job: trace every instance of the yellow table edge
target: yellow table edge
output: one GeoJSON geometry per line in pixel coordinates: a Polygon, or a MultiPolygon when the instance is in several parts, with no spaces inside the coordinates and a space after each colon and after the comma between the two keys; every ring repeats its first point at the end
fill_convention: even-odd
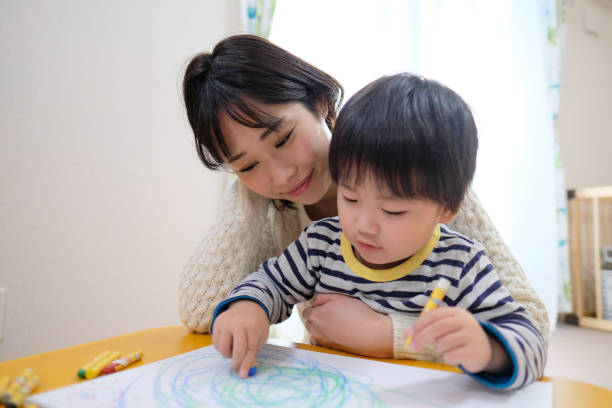
{"type": "MultiPolygon", "coordinates": [[[[25,368],[30,367],[40,376],[40,385],[35,392],[42,392],[84,381],[79,379],[76,374],[79,368],[104,350],[118,351],[123,355],[139,350],[144,351],[143,359],[132,366],[137,366],[154,362],[212,344],[211,335],[194,333],[182,326],[167,326],[144,330],[88,343],[6,361],[0,363],[0,375],[9,375],[13,378],[20,374],[25,368]]],[[[554,397],[554,407],[559,408],[580,406],[597,407],[612,407],[612,390],[586,383],[567,379],[545,377],[540,380],[553,383],[554,397]]],[[[461,372],[457,367],[437,363],[409,360],[380,359],[363,357],[326,348],[274,339],[270,339],[268,343],[290,347],[295,347],[308,350],[405,365],[454,372],[461,372]]]]}

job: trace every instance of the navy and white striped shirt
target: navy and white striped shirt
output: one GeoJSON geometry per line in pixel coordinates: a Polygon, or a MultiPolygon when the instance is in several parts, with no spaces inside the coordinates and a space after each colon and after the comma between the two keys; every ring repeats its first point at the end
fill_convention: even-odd
{"type": "Polygon", "coordinates": [[[502,283],[485,253],[484,247],[479,243],[441,225],[425,248],[400,265],[388,270],[373,270],[357,261],[347,240],[342,234],[338,218],[334,217],[321,220],[308,226],[297,239],[286,248],[280,256],[264,261],[257,271],[250,274],[230,292],[228,298],[217,307],[213,318],[226,309],[229,303],[240,298],[250,298],[263,306],[272,324],[283,321],[290,315],[293,305],[313,298],[316,293],[338,293],[358,298],[380,314],[406,314],[418,316],[439,279],[443,277],[452,282],[443,300],[446,305],[467,309],[476,317],[486,331],[497,338],[507,351],[513,363],[513,373],[508,377],[480,373],[472,376],[490,387],[509,389],[519,388],[541,377],[545,365],[546,353],[544,339],[532,322],[526,310],[516,303],[502,283]]]}

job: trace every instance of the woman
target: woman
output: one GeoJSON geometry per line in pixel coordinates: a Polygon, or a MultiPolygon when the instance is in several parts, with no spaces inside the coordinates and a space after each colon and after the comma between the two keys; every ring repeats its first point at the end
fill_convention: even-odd
{"type": "MultiPolygon", "coordinates": [[[[327,162],[330,136],[343,93],[341,85],[333,78],[266,40],[255,36],[237,35],[221,41],[212,52],[195,55],[186,69],[183,88],[188,118],[194,133],[198,155],[206,167],[231,169],[238,177],[223,197],[222,213],[184,269],[180,282],[180,317],[185,325],[196,332],[208,332],[214,309],[230,290],[265,259],[278,255],[313,220],[337,215],[336,186],[332,183],[327,162]]],[[[368,356],[403,358],[410,356],[403,346],[403,333],[413,322],[399,315],[383,315],[375,312],[357,299],[342,295],[320,294],[303,312],[303,318],[313,340],[321,345],[368,356]]],[[[461,210],[449,227],[483,242],[492,262],[517,303],[526,309],[547,343],[549,326],[545,308],[529,284],[522,270],[500,238],[474,193],[468,192],[461,210]]]]}

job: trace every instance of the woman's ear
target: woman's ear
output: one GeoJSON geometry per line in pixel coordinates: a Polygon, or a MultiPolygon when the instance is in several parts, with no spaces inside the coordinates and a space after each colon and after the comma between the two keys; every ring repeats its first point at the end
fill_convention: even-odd
{"type": "Polygon", "coordinates": [[[327,101],[324,99],[319,100],[316,105],[317,112],[322,119],[326,120],[329,114],[329,107],[327,101]]]}

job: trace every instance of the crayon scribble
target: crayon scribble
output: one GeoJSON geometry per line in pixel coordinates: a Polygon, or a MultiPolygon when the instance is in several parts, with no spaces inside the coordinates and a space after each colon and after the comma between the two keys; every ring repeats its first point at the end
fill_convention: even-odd
{"type": "MultiPolygon", "coordinates": [[[[350,372],[350,377],[333,367],[322,364],[315,360],[298,359],[281,350],[263,348],[258,356],[258,370],[256,376],[245,379],[239,378],[231,368],[231,362],[224,359],[217,353],[208,353],[195,358],[191,357],[174,361],[158,369],[154,384],[154,399],[158,407],[197,407],[208,406],[235,407],[340,407],[344,406],[365,407],[384,407],[372,388],[374,380],[363,374],[350,372]]],[[[130,389],[139,389],[137,379],[126,390],[119,404],[120,407],[129,407],[131,398],[130,389]]]]}

